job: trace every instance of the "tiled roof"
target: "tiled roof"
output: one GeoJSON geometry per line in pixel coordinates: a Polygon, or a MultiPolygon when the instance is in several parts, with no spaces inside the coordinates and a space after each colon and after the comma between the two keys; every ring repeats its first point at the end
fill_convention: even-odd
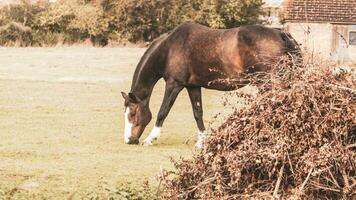
{"type": "Polygon", "coordinates": [[[285,17],[284,17],[286,21],[309,22],[318,22],[341,23],[356,23],[356,0],[288,0],[285,4],[285,17]]]}

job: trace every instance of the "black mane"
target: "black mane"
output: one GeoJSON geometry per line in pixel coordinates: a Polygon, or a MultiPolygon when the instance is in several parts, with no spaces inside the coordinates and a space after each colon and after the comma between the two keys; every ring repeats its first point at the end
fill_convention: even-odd
{"type": "Polygon", "coordinates": [[[168,36],[169,36],[170,32],[168,32],[164,34],[153,40],[148,49],[147,49],[142,57],[139,62],[135,70],[131,87],[131,90],[132,92],[140,77],[139,76],[140,73],[146,65],[147,61],[148,63],[150,59],[152,59],[154,53],[168,36]]]}

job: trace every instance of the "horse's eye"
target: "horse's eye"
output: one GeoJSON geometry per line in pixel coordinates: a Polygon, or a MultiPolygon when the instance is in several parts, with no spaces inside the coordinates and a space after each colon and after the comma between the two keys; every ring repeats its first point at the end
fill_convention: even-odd
{"type": "Polygon", "coordinates": [[[132,116],[135,116],[136,114],[136,112],[130,112],[131,117],[132,116]]]}

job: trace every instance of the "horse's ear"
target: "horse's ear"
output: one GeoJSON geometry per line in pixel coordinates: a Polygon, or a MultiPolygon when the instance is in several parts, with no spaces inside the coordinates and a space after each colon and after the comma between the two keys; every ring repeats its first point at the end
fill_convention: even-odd
{"type": "Polygon", "coordinates": [[[142,102],[141,101],[137,96],[130,92],[128,95],[129,97],[129,102],[136,103],[142,102]]]}
{"type": "Polygon", "coordinates": [[[124,92],[121,92],[122,96],[124,99],[124,100],[128,101],[129,100],[129,96],[124,92]]]}

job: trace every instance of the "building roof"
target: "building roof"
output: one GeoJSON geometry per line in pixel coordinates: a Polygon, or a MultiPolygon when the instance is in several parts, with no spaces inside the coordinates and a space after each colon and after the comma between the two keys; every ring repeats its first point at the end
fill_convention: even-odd
{"type": "Polygon", "coordinates": [[[349,23],[356,24],[356,0],[288,0],[285,4],[285,17],[284,17],[286,21],[303,22],[315,22],[338,23],[349,23]]]}

